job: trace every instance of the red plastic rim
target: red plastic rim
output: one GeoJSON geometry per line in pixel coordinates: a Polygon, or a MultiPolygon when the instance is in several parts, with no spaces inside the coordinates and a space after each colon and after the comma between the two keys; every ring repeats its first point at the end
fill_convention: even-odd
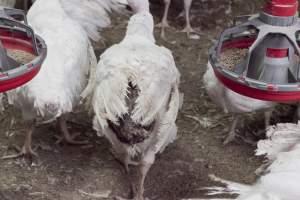
{"type": "Polygon", "coordinates": [[[267,0],[265,5],[264,8],[264,12],[268,13],[269,15],[283,17],[291,17],[296,15],[298,8],[298,1],[296,0],[267,0]]]}
{"type": "MultiPolygon", "coordinates": [[[[0,74],[0,92],[6,92],[6,91],[14,89],[26,83],[34,78],[40,70],[42,63],[41,61],[45,58],[46,54],[44,52],[41,59],[37,60],[36,59],[30,63],[20,66],[20,70],[22,67],[22,73],[11,73],[12,75],[10,76],[6,73],[4,73],[0,74]]],[[[18,32],[13,32],[9,30],[2,28],[0,28],[0,38],[4,47],[7,49],[11,49],[24,51],[35,55],[35,51],[33,47],[32,40],[31,38],[27,37],[26,33],[18,32]]],[[[14,69],[10,71],[14,71],[16,69],[14,69]]]]}
{"type": "Polygon", "coordinates": [[[2,28],[0,28],[0,38],[2,43],[5,48],[9,49],[13,49],[20,50],[33,54],[35,54],[32,42],[32,39],[28,37],[23,33],[17,32],[12,32],[9,30],[2,28]]]}
{"type": "MultiPolygon", "coordinates": [[[[286,92],[280,91],[276,91],[276,85],[272,85],[268,86],[268,90],[264,90],[252,87],[248,87],[248,86],[240,83],[222,74],[218,69],[214,67],[214,71],[217,78],[228,88],[242,95],[257,99],[269,101],[280,102],[290,102],[299,101],[300,99],[300,91],[292,91],[286,92]]],[[[223,47],[222,45],[222,50],[226,49],[235,48],[248,48],[252,45],[255,40],[256,39],[251,38],[248,38],[244,39],[238,39],[230,41],[224,42],[223,47]]],[[[300,83],[299,86],[300,88],[300,83]]]]}
{"type": "Polygon", "coordinates": [[[6,92],[6,91],[14,89],[23,85],[33,79],[38,73],[41,67],[41,65],[40,65],[35,68],[27,73],[22,75],[8,80],[2,81],[0,81],[0,92],[6,92]]]}
{"type": "Polygon", "coordinates": [[[242,95],[257,99],[268,101],[283,102],[290,102],[299,101],[300,99],[300,92],[281,92],[267,91],[261,90],[254,88],[248,87],[244,85],[238,83],[224,76],[216,70],[214,70],[216,77],[228,88],[242,95]]]}

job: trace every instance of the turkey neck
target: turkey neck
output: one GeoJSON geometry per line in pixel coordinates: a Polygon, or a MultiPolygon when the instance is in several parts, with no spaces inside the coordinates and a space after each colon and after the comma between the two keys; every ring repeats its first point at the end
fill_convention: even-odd
{"type": "Polygon", "coordinates": [[[153,34],[154,27],[154,23],[153,16],[148,11],[144,11],[136,14],[131,17],[128,24],[126,33],[125,40],[130,38],[133,37],[141,37],[150,41],[155,44],[155,40],[153,34]]]}

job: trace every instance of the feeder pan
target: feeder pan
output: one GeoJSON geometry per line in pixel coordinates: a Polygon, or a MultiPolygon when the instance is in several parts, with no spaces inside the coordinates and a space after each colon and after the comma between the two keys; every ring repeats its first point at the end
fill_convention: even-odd
{"type": "Polygon", "coordinates": [[[47,50],[45,43],[42,38],[34,34],[33,29],[28,25],[26,17],[25,12],[21,10],[0,7],[0,92],[4,92],[18,87],[26,83],[36,76],[40,69],[43,62],[46,58],[47,50]],[[29,53],[35,56],[33,60],[28,63],[21,63],[17,61],[7,53],[8,50],[24,52],[29,53]]]}
{"type": "Polygon", "coordinates": [[[235,26],[224,31],[221,35],[218,42],[210,49],[209,60],[213,67],[216,77],[228,88],[242,95],[257,99],[271,101],[281,102],[300,101],[300,74],[299,70],[300,58],[299,38],[300,28],[300,21],[297,15],[298,4],[297,0],[268,0],[262,12],[256,15],[239,17],[235,22],[235,26]],[[231,49],[247,49],[247,54],[242,60],[230,69],[226,68],[221,62],[221,54],[225,51],[231,49]]]}

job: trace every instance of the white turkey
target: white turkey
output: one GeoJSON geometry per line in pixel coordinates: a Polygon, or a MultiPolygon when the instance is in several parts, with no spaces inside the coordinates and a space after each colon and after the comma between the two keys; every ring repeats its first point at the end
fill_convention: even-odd
{"type": "Polygon", "coordinates": [[[224,194],[238,194],[238,198],[215,198],[209,200],[227,200],[231,199],[244,200],[300,200],[300,185],[299,181],[300,177],[300,123],[296,124],[279,124],[270,128],[267,133],[268,139],[259,141],[256,155],[266,155],[268,159],[268,165],[265,169],[263,174],[253,186],[226,181],[215,177],[212,178],[226,185],[226,187],[217,187],[207,188],[210,190],[209,195],[224,194]]]}
{"type": "MultiPolygon", "coordinates": [[[[110,19],[108,14],[112,9],[117,10],[121,7],[117,0],[92,0],[88,1],[76,0],[36,0],[27,15],[29,24],[33,27],[34,31],[44,39],[47,45],[48,50],[47,57],[43,64],[40,72],[31,82],[19,88],[8,93],[9,103],[20,109],[28,128],[23,148],[20,154],[15,156],[28,156],[36,155],[31,146],[31,138],[36,122],[49,122],[57,120],[58,125],[62,132],[66,141],[73,144],[81,144],[87,141],[76,141],[69,133],[66,124],[65,115],[72,111],[79,99],[80,95],[87,83],[87,75],[91,66],[97,64],[97,60],[90,42],[89,38],[96,40],[101,39],[97,29],[110,26],[110,19]]],[[[10,158],[14,156],[9,156],[5,158],[10,158]]]]}
{"type": "Polygon", "coordinates": [[[208,63],[206,72],[203,78],[204,85],[209,96],[212,101],[219,106],[226,112],[233,113],[234,117],[230,130],[228,137],[225,139],[224,144],[228,144],[234,140],[236,136],[236,127],[240,120],[243,114],[261,110],[265,110],[265,127],[268,127],[270,122],[271,113],[276,104],[272,102],[258,100],[241,95],[223,86],[223,84],[217,79],[215,75],[212,67],[210,63],[208,63]]]}
{"type": "Polygon", "coordinates": [[[178,88],[180,75],[175,65],[174,59],[171,52],[167,49],[156,45],[153,34],[154,24],[153,17],[149,11],[149,4],[148,0],[129,0],[128,3],[135,13],[130,19],[128,24],[125,38],[119,43],[109,48],[101,56],[96,71],[96,81],[90,83],[94,86],[92,103],[95,114],[94,123],[94,127],[100,134],[104,134],[106,138],[110,141],[115,157],[124,164],[126,171],[129,173],[128,164],[139,164],[138,190],[134,199],[139,200],[143,200],[144,182],[147,173],[154,162],[156,154],[163,151],[167,145],[173,141],[176,137],[177,129],[175,122],[180,104],[179,92],[178,88]]]}
{"type": "MultiPolygon", "coordinates": [[[[186,32],[189,38],[190,33],[197,33],[192,27],[190,21],[190,9],[193,0],[183,0],[184,6],[184,10],[186,22],[186,26],[185,27],[182,31],[182,32],[186,32]]],[[[171,2],[171,0],[163,0],[165,5],[165,7],[163,17],[161,23],[160,23],[156,26],[161,27],[161,37],[164,38],[165,38],[165,28],[166,28],[170,27],[167,18],[168,18],[168,14],[171,2]]]]}

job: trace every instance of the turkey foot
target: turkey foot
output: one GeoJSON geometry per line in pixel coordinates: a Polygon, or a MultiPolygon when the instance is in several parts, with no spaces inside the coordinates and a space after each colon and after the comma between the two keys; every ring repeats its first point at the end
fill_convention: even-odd
{"type": "Polygon", "coordinates": [[[169,0],[164,0],[165,6],[163,17],[162,22],[156,25],[156,27],[161,27],[161,39],[162,37],[165,41],[165,28],[166,28],[170,27],[168,23],[167,17],[168,15],[170,5],[171,1],[169,0]]]}
{"type": "MultiPolygon", "coordinates": [[[[131,197],[135,196],[135,189],[132,178],[130,172],[129,165],[133,165],[136,166],[140,164],[137,162],[132,161],[129,154],[126,152],[125,151],[121,153],[116,151],[115,149],[111,149],[110,152],[117,161],[124,167],[128,180],[128,181],[130,185],[130,192],[129,196],[131,197]]],[[[120,197],[115,197],[115,199],[122,199],[126,200],[124,198],[120,197]]]]}
{"type": "Polygon", "coordinates": [[[181,31],[181,32],[185,32],[186,33],[189,38],[192,32],[193,33],[199,35],[204,35],[200,32],[195,30],[189,25],[188,25],[182,30],[181,31]]]}
{"type": "MultiPolygon", "coordinates": [[[[124,167],[126,175],[127,175],[128,180],[130,184],[130,197],[133,197],[135,193],[135,189],[133,183],[133,181],[131,177],[130,172],[129,165],[133,165],[136,166],[140,164],[131,160],[129,155],[128,154],[124,152],[125,153],[118,153],[113,149],[110,150],[110,151],[114,158],[124,167]]],[[[120,196],[119,198],[121,198],[120,196]]]]}
{"type": "Polygon", "coordinates": [[[137,191],[137,192],[134,198],[132,199],[128,199],[120,197],[115,197],[116,200],[148,200],[148,198],[144,198],[144,184],[146,176],[152,165],[151,163],[148,163],[144,161],[143,160],[139,166],[138,184],[137,191]]]}
{"type": "Polygon", "coordinates": [[[2,159],[14,159],[18,158],[23,157],[28,160],[29,160],[30,163],[32,163],[34,157],[38,157],[38,154],[34,151],[33,151],[31,146],[32,142],[32,136],[34,129],[34,124],[30,124],[32,125],[28,128],[28,130],[26,134],[25,141],[23,146],[22,149],[15,145],[12,146],[20,153],[13,155],[7,155],[2,157],[2,159]]]}
{"type": "Polygon", "coordinates": [[[157,24],[156,25],[155,27],[161,28],[161,38],[165,40],[166,38],[165,34],[165,30],[166,28],[170,28],[175,29],[169,25],[168,21],[163,21],[157,24]]]}
{"type": "Polygon", "coordinates": [[[75,138],[82,134],[78,133],[76,133],[72,135],[71,136],[68,130],[66,121],[64,117],[62,116],[57,119],[57,125],[59,129],[63,135],[64,136],[57,136],[58,141],[57,139],[56,143],[58,144],[62,142],[63,141],[67,142],[68,144],[79,145],[85,145],[90,143],[86,140],[80,141],[75,140],[75,138]]]}
{"type": "Polygon", "coordinates": [[[18,158],[23,157],[27,159],[32,163],[32,161],[34,157],[38,157],[38,154],[33,150],[32,150],[31,146],[24,146],[21,148],[15,145],[14,146],[13,148],[17,150],[18,152],[19,150],[19,153],[12,155],[7,155],[2,157],[2,159],[14,159],[18,158]]]}
{"type": "Polygon", "coordinates": [[[110,149],[110,152],[117,161],[123,166],[124,166],[126,173],[129,173],[129,165],[131,165],[136,166],[140,164],[137,162],[135,162],[130,159],[128,154],[124,153],[119,153],[113,149],[110,149]]]}

